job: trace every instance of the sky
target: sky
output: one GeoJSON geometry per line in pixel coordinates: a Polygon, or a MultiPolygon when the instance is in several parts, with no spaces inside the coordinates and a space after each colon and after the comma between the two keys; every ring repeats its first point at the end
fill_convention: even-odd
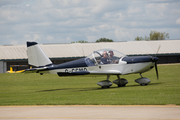
{"type": "Polygon", "coordinates": [[[26,41],[35,41],[41,44],[60,43],[69,43],[82,40],[90,42],[94,42],[101,38],[106,38],[111,39],[117,42],[124,41],[132,41],[138,36],[142,37],[149,36],[149,33],[152,31],[164,32],[169,33],[169,39],[180,39],[180,0],[0,0],[0,45],[17,45],[26,44],[26,41]]]}

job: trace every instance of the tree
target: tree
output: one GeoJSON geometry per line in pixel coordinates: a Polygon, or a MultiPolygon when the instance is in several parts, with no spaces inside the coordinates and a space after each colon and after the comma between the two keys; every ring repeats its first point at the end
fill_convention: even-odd
{"type": "Polygon", "coordinates": [[[88,41],[80,40],[81,41],[71,42],[72,43],[88,43],[88,41]]]}
{"type": "Polygon", "coordinates": [[[139,37],[137,36],[135,39],[135,41],[144,41],[144,40],[148,41],[149,39],[149,37],[145,36],[145,38],[139,37]]]}
{"type": "Polygon", "coordinates": [[[137,36],[135,39],[135,41],[142,41],[144,39],[141,37],[137,36]]]}
{"type": "Polygon", "coordinates": [[[145,36],[145,38],[144,38],[137,36],[135,39],[135,41],[143,41],[156,40],[166,40],[164,39],[169,38],[169,33],[167,33],[163,32],[151,31],[149,35],[150,37],[145,36]]]}
{"type": "Polygon", "coordinates": [[[95,41],[98,43],[99,42],[115,42],[111,39],[105,38],[101,38],[95,41]]]}
{"type": "Polygon", "coordinates": [[[151,31],[149,35],[150,35],[150,40],[166,40],[164,39],[169,38],[169,33],[162,32],[162,33],[155,31],[151,31]]]}

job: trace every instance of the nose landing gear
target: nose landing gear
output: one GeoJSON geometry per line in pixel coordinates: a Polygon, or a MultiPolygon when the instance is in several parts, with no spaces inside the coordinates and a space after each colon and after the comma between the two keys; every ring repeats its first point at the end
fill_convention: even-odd
{"type": "Polygon", "coordinates": [[[141,72],[140,74],[141,78],[136,79],[135,82],[140,84],[141,86],[145,86],[149,84],[151,82],[150,79],[146,78],[147,77],[142,77],[141,72]]]}

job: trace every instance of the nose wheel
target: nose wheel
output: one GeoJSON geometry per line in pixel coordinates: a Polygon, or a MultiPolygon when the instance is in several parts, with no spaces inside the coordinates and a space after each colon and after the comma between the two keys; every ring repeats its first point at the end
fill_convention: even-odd
{"type": "Polygon", "coordinates": [[[149,79],[145,77],[143,77],[140,73],[141,78],[136,79],[135,82],[140,84],[141,86],[145,86],[149,84],[151,82],[150,79],[149,79]]]}

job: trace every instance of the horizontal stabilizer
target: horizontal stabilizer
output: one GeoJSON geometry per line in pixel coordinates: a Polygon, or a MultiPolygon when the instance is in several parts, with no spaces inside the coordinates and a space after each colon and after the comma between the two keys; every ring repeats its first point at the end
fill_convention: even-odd
{"type": "Polygon", "coordinates": [[[39,73],[39,71],[42,71],[47,70],[47,67],[42,67],[44,68],[37,68],[27,69],[22,73],[39,73]]]}

